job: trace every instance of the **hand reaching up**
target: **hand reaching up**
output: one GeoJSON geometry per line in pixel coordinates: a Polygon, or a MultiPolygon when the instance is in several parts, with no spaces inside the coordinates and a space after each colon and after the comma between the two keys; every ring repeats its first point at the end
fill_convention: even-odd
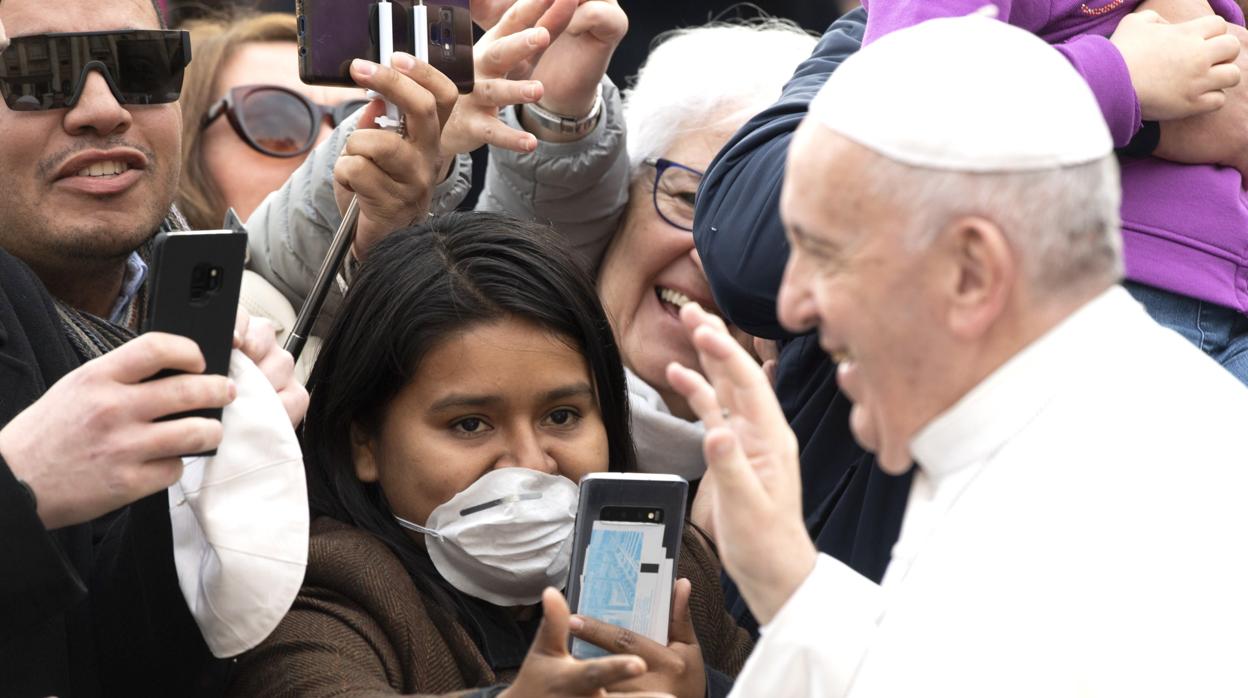
{"type": "Polygon", "coordinates": [[[704,448],[709,477],[711,514],[716,540],[726,570],[732,576],[757,619],[766,625],[814,568],[816,553],[803,522],[797,440],[784,417],[767,376],[749,354],[729,334],[722,320],[692,302],[681,309],[681,319],[692,339],[706,376],[677,364],[669,365],[667,376],[672,386],[683,395],[706,426],[704,448]]]}
{"type": "Polygon", "coordinates": [[[376,128],[374,120],[386,110],[381,100],[375,100],[363,109],[357,130],[348,138],[334,169],[334,188],[339,210],[345,212],[352,195],[359,196],[360,214],[353,251],[357,259],[363,260],[372,246],[391,232],[425,219],[429,212],[434,190],[447,170],[440,148],[442,131],[458,98],[458,90],[451,80],[429,65],[405,53],[394,53],[391,68],[360,59],[353,62],[351,72],[353,80],[363,88],[374,90],[399,108],[406,122],[406,133],[402,135],[376,128]]]}
{"type": "Polygon", "coordinates": [[[506,106],[537,102],[545,92],[541,82],[529,79],[534,65],[556,36],[566,28],[575,7],[574,0],[518,0],[492,21],[489,29],[474,47],[475,85],[472,94],[460,96],[442,134],[441,146],[443,159],[448,160],[458,154],[470,152],[486,144],[519,152],[530,152],[536,148],[537,140],[532,134],[505,126],[498,118],[500,109],[506,106]]]}

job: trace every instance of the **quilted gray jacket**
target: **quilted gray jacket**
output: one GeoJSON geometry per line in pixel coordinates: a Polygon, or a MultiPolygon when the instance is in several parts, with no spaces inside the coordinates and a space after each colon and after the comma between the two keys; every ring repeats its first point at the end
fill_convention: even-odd
{"type": "MultiPolygon", "coordinates": [[[[540,142],[535,152],[523,154],[491,147],[484,189],[476,209],[507,213],[526,220],[536,220],[551,225],[580,257],[588,271],[595,273],[628,203],[630,175],[620,93],[608,78],[603,79],[604,112],[594,130],[579,140],[567,143],[540,142]]],[[[503,122],[514,128],[521,128],[515,108],[506,108],[501,115],[503,122]]]]}

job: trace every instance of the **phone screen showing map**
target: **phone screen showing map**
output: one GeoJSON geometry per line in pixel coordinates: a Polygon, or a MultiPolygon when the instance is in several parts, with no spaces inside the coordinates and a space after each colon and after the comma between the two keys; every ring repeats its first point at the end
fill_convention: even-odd
{"type": "MultiPolygon", "coordinates": [[[[580,596],[577,613],[630,630],[666,646],[673,584],[673,559],[664,545],[665,524],[658,523],[609,520],[594,520],[580,579],[580,596]]],[[[607,652],[579,639],[573,639],[572,655],[581,659],[606,656],[607,652]]]]}

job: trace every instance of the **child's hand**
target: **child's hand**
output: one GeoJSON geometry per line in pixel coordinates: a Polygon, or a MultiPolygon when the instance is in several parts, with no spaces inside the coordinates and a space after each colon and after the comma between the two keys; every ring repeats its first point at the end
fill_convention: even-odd
{"type": "Polygon", "coordinates": [[[1140,11],[1124,18],[1110,39],[1124,57],[1145,120],[1165,121],[1184,118],[1212,111],[1222,106],[1227,98],[1223,91],[1240,83],[1240,68],[1234,63],[1240,52],[1240,41],[1227,32],[1228,23],[1220,17],[1210,16],[1171,25],[1154,11],[1140,11]]]}
{"type": "MultiPolygon", "coordinates": [[[[1248,179],[1248,81],[1243,81],[1237,86],[1226,91],[1226,103],[1215,111],[1175,121],[1164,122],[1161,126],[1161,139],[1154,155],[1172,161],[1191,164],[1218,164],[1235,168],[1248,179]]],[[[1248,47],[1248,30],[1231,24],[1229,30],[1244,46],[1248,47]]],[[[1237,63],[1242,70],[1248,71],[1248,49],[1240,53],[1237,63]]]]}

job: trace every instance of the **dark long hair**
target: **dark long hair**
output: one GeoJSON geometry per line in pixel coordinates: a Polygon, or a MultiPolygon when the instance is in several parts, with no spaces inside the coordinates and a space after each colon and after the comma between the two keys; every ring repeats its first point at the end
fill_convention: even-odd
{"type": "Polygon", "coordinates": [[[416,374],[424,357],[449,335],[472,325],[507,318],[525,319],[549,330],[582,353],[588,363],[608,441],[609,468],[614,471],[634,470],[635,456],[630,433],[626,382],[622,360],[592,282],[545,227],[494,213],[454,213],[421,226],[394,233],[375,246],[361,268],[324,343],[309,382],[311,401],[301,432],[312,516],[327,515],[371,533],[387,544],[405,564],[418,588],[443,604],[452,601],[427,556],[396,523],[378,485],[357,480],[352,455],[352,425],[375,435],[391,402],[416,374]]]}

